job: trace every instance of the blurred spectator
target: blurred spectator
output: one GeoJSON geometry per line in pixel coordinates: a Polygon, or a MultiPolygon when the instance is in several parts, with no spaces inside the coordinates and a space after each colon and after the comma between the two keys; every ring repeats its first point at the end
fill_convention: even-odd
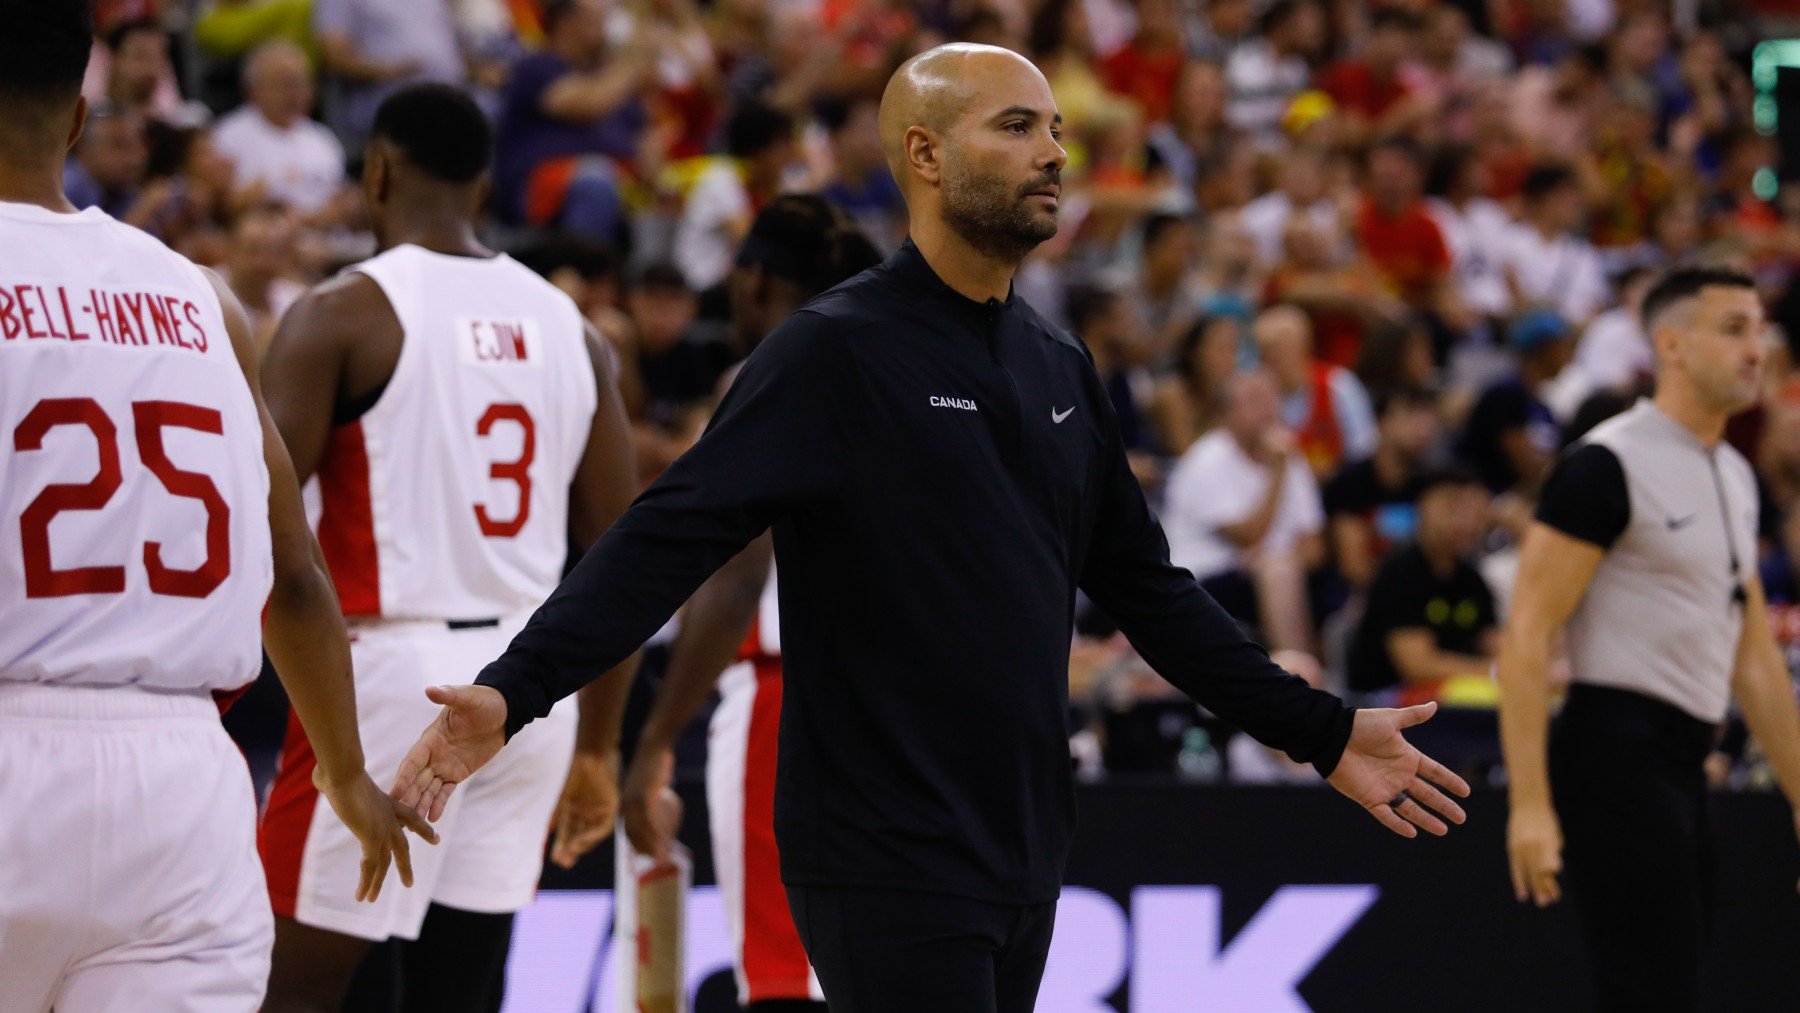
{"type": "Polygon", "coordinates": [[[627,348],[622,349],[625,366],[640,379],[643,395],[636,432],[639,467],[646,479],[654,477],[698,437],[720,378],[738,358],[722,327],[697,321],[699,301],[680,269],[669,263],[657,263],[644,268],[626,299],[627,311],[634,325],[627,348]]]}
{"type": "Polygon", "coordinates": [[[1424,14],[1416,52],[1402,72],[1412,91],[1433,110],[1447,136],[1459,141],[1468,141],[1470,108],[1484,89],[1491,90],[1511,68],[1511,57],[1503,45],[1471,32],[1468,13],[1451,2],[1431,6],[1424,14]]]}
{"type": "Polygon", "coordinates": [[[1424,477],[1419,484],[1417,537],[1384,559],[1371,585],[1365,610],[1353,640],[1347,673],[1349,689],[1360,694],[1393,694],[1400,706],[1434,699],[1445,682],[1462,675],[1485,678],[1497,647],[1498,632],[1493,594],[1471,561],[1485,531],[1489,495],[1472,473],[1447,468],[1424,477]]]}
{"type": "Polygon", "coordinates": [[[1320,85],[1346,118],[1352,140],[1382,134],[1402,127],[1426,107],[1411,100],[1412,88],[1402,64],[1418,51],[1419,25],[1415,16],[1404,9],[1383,6],[1376,8],[1371,16],[1361,53],[1334,63],[1320,74],[1320,85]]]}
{"type": "Polygon", "coordinates": [[[1184,205],[1192,199],[1202,164],[1221,159],[1239,138],[1225,116],[1227,92],[1222,66],[1218,62],[1195,60],[1185,64],[1177,78],[1169,116],[1166,121],[1153,124],[1147,134],[1146,142],[1170,173],[1184,205]]]}
{"type": "Polygon", "coordinates": [[[1365,389],[1350,370],[1313,357],[1311,322],[1303,311],[1291,305],[1276,305],[1264,311],[1254,323],[1253,333],[1260,360],[1277,385],[1281,400],[1281,423],[1295,435],[1298,451],[1317,477],[1334,474],[1345,460],[1361,459],[1374,452],[1377,436],[1375,418],[1365,389]]]}
{"type": "Polygon", "coordinates": [[[1286,228],[1283,259],[1267,277],[1262,294],[1264,303],[1284,302],[1302,308],[1312,323],[1317,358],[1339,365],[1358,362],[1367,329],[1378,321],[1397,321],[1406,315],[1406,307],[1392,294],[1366,257],[1342,262],[1333,256],[1330,242],[1313,221],[1295,217],[1286,228]]]}
{"type": "Polygon", "coordinates": [[[1552,66],[1527,66],[1507,88],[1512,108],[1512,122],[1536,156],[1569,160],[1580,156],[1590,144],[1603,93],[1604,53],[1596,47],[1572,50],[1552,66]]]}
{"type": "Polygon", "coordinates": [[[1535,305],[1549,307],[1575,326],[1582,326],[1608,303],[1608,290],[1597,252],[1589,243],[1573,234],[1583,219],[1584,205],[1581,188],[1573,171],[1561,166],[1546,166],[1532,170],[1522,186],[1523,216],[1507,233],[1504,264],[1517,306],[1535,305]]]}
{"type": "Polygon", "coordinates": [[[1276,0],[1261,15],[1259,34],[1234,48],[1227,59],[1226,73],[1231,93],[1229,116],[1233,125],[1251,133],[1267,135],[1276,131],[1291,99],[1309,85],[1312,61],[1322,53],[1327,26],[1324,10],[1316,0],[1276,0]]]}
{"type": "Polygon", "coordinates": [[[1098,62],[1088,18],[1088,4],[1081,0],[1046,0],[1033,16],[1027,45],[1052,87],[1073,155],[1083,150],[1082,144],[1095,119],[1118,100],[1107,92],[1106,87],[1096,69],[1098,62]]]}
{"type": "Polygon", "coordinates": [[[462,82],[466,75],[449,0],[313,0],[313,28],[318,40],[323,64],[337,85],[330,122],[347,148],[360,150],[372,124],[376,109],[389,94],[408,83],[423,80],[462,82]]]}
{"type": "Polygon", "coordinates": [[[120,110],[127,110],[146,119],[185,119],[182,99],[169,54],[169,37],[160,24],[150,18],[120,21],[104,34],[104,45],[97,45],[95,57],[90,62],[82,93],[91,104],[103,101],[120,110]]]}
{"type": "Polygon", "coordinates": [[[1450,254],[1457,293],[1463,308],[1477,320],[1491,320],[1507,316],[1513,300],[1504,269],[1507,234],[1513,224],[1503,206],[1486,195],[1489,185],[1487,168],[1470,147],[1458,146],[1442,150],[1433,166],[1427,209],[1438,225],[1450,254]]]}
{"type": "Polygon", "coordinates": [[[1377,402],[1378,439],[1373,454],[1345,465],[1323,488],[1323,504],[1328,518],[1332,555],[1339,571],[1354,591],[1366,590],[1373,579],[1377,565],[1397,545],[1413,540],[1417,527],[1417,505],[1427,458],[1443,432],[1435,392],[1425,388],[1409,387],[1390,392],[1377,402]]]}
{"type": "Polygon", "coordinates": [[[279,39],[264,44],[254,51],[244,66],[245,104],[219,120],[212,132],[216,148],[235,165],[234,186],[252,191],[255,198],[279,201],[307,218],[325,218],[329,205],[345,191],[344,150],[333,133],[307,115],[313,104],[312,77],[303,51],[291,42],[279,39]]]}
{"type": "Polygon", "coordinates": [[[1186,56],[1181,18],[1177,0],[1139,0],[1135,5],[1136,30],[1129,43],[1105,59],[1100,68],[1101,78],[1108,89],[1133,101],[1146,122],[1159,122],[1168,118],[1177,80],[1186,56]]]}
{"type": "Polygon", "coordinates": [[[1131,302],[1119,293],[1097,288],[1082,288],[1070,293],[1068,315],[1070,326],[1088,347],[1096,370],[1108,392],[1116,416],[1120,437],[1126,448],[1134,472],[1142,482],[1156,474],[1153,456],[1160,446],[1146,414],[1153,380],[1142,364],[1143,325],[1131,302]]]}
{"type": "Polygon", "coordinates": [[[1241,226],[1253,239],[1263,265],[1271,267],[1282,260],[1288,224],[1296,216],[1302,217],[1317,230],[1327,247],[1328,255],[1335,257],[1343,232],[1339,206],[1327,192],[1326,154],[1318,149],[1300,146],[1283,154],[1276,169],[1276,188],[1244,205],[1239,216],[1241,226]]]}
{"type": "Polygon", "coordinates": [[[221,273],[248,314],[259,354],[266,348],[283,313],[305,289],[305,285],[289,276],[295,257],[296,223],[292,214],[282,207],[264,204],[247,210],[238,216],[231,229],[221,273]]]}
{"type": "Polygon", "coordinates": [[[672,160],[702,155],[719,119],[725,82],[710,38],[694,0],[637,0],[626,5],[612,19],[609,32],[617,49],[655,39],[660,49],[645,95],[652,118],[669,137],[661,156],[672,160]]]}
{"type": "Polygon", "coordinates": [[[1162,450],[1178,457],[1218,423],[1223,413],[1227,386],[1236,371],[1242,330],[1237,318],[1228,315],[1206,316],[1193,323],[1176,342],[1174,374],[1158,381],[1150,408],[1162,450]]]}
{"type": "Polygon", "coordinates": [[[1558,419],[1570,419],[1580,404],[1593,394],[1604,391],[1628,395],[1649,391],[1654,368],[1653,351],[1640,319],[1641,300],[1656,279],[1655,272],[1637,268],[1621,280],[1621,304],[1595,317],[1582,333],[1569,367],[1556,379],[1554,392],[1547,400],[1558,419]]]}
{"type": "Polygon", "coordinates": [[[1665,270],[1693,260],[1698,255],[1703,237],[1700,201],[1691,190],[1677,189],[1671,197],[1657,206],[1650,214],[1647,237],[1632,245],[1604,251],[1602,255],[1607,272],[1617,285],[1622,283],[1622,278],[1637,269],[1665,270]]]}
{"type": "Polygon", "coordinates": [[[1200,315],[1194,291],[1189,283],[1198,248],[1195,225],[1187,216],[1174,214],[1152,214],[1144,220],[1136,282],[1130,294],[1150,338],[1145,348],[1155,366],[1165,365],[1172,355],[1176,339],[1200,315]]]}
{"type": "Polygon", "coordinates": [[[846,213],[885,256],[898,248],[906,231],[906,212],[902,196],[886,164],[877,123],[878,102],[874,98],[863,97],[848,101],[821,103],[818,114],[829,139],[833,173],[820,192],[824,197],[846,213]]]}
{"type": "Polygon", "coordinates": [[[1508,328],[1508,343],[1517,360],[1516,370],[1488,388],[1476,404],[1466,424],[1458,453],[1490,490],[1499,493],[1516,490],[1532,494],[1540,484],[1558,446],[1558,433],[1554,415],[1542,399],[1542,389],[1561,372],[1571,358],[1569,324],[1551,311],[1534,308],[1514,320],[1508,328]]]}
{"type": "Polygon", "coordinates": [[[1201,5],[1198,17],[1191,22],[1189,34],[1189,51],[1196,59],[1223,64],[1235,48],[1250,38],[1255,27],[1254,6],[1249,0],[1211,0],[1201,5]]]}
{"type": "Polygon", "coordinates": [[[694,291],[707,291],[722,282],[728,273],[736,250],[759,208],[781,192],[784,172],[795,160],[796,150],[793,119],[783,111],[757,102],[742,103],[726,124],[726,158],[713,160],[689,188],[675,233],[674,258],[694,291]]]}
{"type": "Polygon", "coordinates": [[[625,226],[623,197],[624,167],[633,162],[648,116],[639,94],[655,70],[659,39],[653,36],[611,51],[607,39],[607,0],[555,0],[544,13],[545,50],[517,61],[506,88],[496,134],[495,188],[497,208],[508,220],[531,225],[558,225],[601,243],[619,243],[625,226]]]}
{"type": "Polygon", "coordinates": [[[1355,231],[1363,254],[1379,272],[1391,290],[1413,308],[1428,313],[1454,333],[1464,332],[1472,325],[1451,274],[1452,260],[1444,235],[1421,199],[1424,179],[1423,156],[1416,146],[1402,138],[1391,138],[1374,145],[1368,159],[1369,189],[1357,215],[1355,231]]]}
{"type": "Polygon", "coordinates": [[[85,127],[73,150],[72,156],[65,164],[63,186],[68,199],[78,208],[98,207],[115,218],[123,219],[134,203],[143,184],[149,154],[142,116],[134,111],[103,104],[91,107],[85,127]]]}
{"type": "Polygon", "coordinates": [[[1188,448],[1169,475],[1163,520],[1175,565],[1186,567],[1227,611],[1248,625],[1262,630],[1271,649],[1308,649],[1311,638],[1303,573],[1323,561],[1323,516],[1318,487],[1289,430],[1280,423],[1280,398],[1274,379],[1265,372],[1236,373],[1227,385],[1222,423],[1188,448]]]}

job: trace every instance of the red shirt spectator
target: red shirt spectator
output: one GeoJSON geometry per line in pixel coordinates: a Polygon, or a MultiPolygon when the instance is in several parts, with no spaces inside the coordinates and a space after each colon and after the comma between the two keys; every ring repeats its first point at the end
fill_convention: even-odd
{"type": "Polygon", "coordinates": [[[1371,261],[1392,284],[1402,299],[1415,306],[1426,306],[1434,288],[1451,268],[1450,254],[1441,231],[1421,202],[1415,200],[1394,214],[1384,213],[1374,198],[1364,200],[1357,219],[1357,233],[1363,250],[1371,261]]]}
{"type": "Polygon", "coordinates": [[[1168,118],[1185,57],[1180,17],[1172,0],[1142,0],[1137,6],[1138,29],[1130,43],[1103,61],[1100,74],[1102,82],[1109,90],[1133,100],[1143,112],[1145,122],[1160,122],[1168,118]]]}

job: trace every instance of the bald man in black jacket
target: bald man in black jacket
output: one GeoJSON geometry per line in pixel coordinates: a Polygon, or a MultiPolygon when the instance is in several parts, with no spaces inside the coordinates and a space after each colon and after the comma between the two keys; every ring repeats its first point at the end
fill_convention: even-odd
{"type": "Polygon", "coordinates": [[[638,647],[714,570],[771,527],[780,568],[785,684],[775,822],[790,905],[832,1010],[1026,1011],[1033,1007],[1075,815],[1065,715],[1073,611],[1078,588],[1109,614],[1156,670],[1209,709],[1320,772],[1398,834],[1445,833],[1468,786],[1406,743],[1399,730],[1428,718],[1432,707],[1354,711],[1278,668],[1168,556],[1166,541],[1129,470],[1110,403],[1085,348],[1011,294],[1011,277],[1025,254],[1055,233],[1064,154],[1049,84],[1030,62],[1004,49],[953,43],[912,58],[892,78],[879,117],[890,164],[908,200],[911,238],[895,256],[806,305],[750,356],[702,440],[643,494],[476,684],[432,691],[446,708],[402,766],[395,795],[437,813],[451,790],[527,722],[638,647]]]}

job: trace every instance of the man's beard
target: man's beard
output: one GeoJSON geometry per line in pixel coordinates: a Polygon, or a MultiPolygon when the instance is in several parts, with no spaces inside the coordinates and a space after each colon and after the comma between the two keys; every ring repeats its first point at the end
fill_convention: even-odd
{"type": "Polygon", "coordinates": [[[1045,174],[1018,188],[998,176],[952,171],[946,174],[942,196],[942,214],[948,225],[977,251],[988,257],[1007,263],[1018,263],[1037,246],[1055,235],[1058,223],[1053,212],[1046,221],[1035,214],[1026,196],[1032,191],[1060,182],[1058,174],[1045,174]]]}

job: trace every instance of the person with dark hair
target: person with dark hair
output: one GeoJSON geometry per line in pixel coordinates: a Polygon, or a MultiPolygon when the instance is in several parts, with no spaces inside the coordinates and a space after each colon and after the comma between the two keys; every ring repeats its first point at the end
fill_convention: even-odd
{"type": "Polygon", "coordinates": [[[536,718],[650,637],[708,577],[771,527],[780,564],[784,685],[774,809],[782,878],[798,933],[829,1002],[848,1011],[1031,1010],[1043,974],[1072,827],[1074,783],[1065,716],[1077,589],[1108,614],[1163,676],[1245,731],[1329,772],[1330,781],[1396,834],[1447,833],[1468,786],[1408,745],[1401,730],[1427,720],[1434,709],[1354,711],[1280,670],[1186,574],[1169,562],[1166,541],[1129,469],[1107,396],[1080,341],[1046,323],[1011,287],[1021,261],[1056,232],[1065,154],[1051,87],[1028,59],[995,47],[949,44],[908,59],[890,79],[879,116],[885,151],[909,205],[911,239],[897,254],[808,304],[757,346],[698,444],[651,486],[475,685],[435,686],[429,698],[445,706],[403,763],[392,792],[439,815],[536,718]]]}
{"type": "Polygon", "coordinates": [[[118,109],[131,111],[146,119],[170,119],[181,111],[182,102],[170,56],[170,35],[155,20],[135,18],[120,22],[106,32],[103,47],[104,67],[95,69],[103,75],[104,89],[92,99],[103,101],[118,109]]]}
{"type": "Polygon", "coordinates": [[[1226,61],[1226,74],[1231,96],[1227,114],[1233,126],[1251,134],[1274,134],[1292,98],[1310,85],[1313,62],[1324,49],[1327,24],[1324,8],[1317,0],[1277,0],[1263,11],[1257,35],[1233,48],[1226,61]]]}
{"type": "Polygon", "coordinates": [[[1430,107],[1410,99],[1414,88],[1403,70],[1418,54],[1420,26],[1417,16],[1397,6],[1377,7],[1369,17],[1359,53],[1338,61],[1321,71],[1317,85],[1331,97],[1346,120],[1351,142],[1409,127],[1430,107]]]}
{"type": "Polygon", "coordinates": [[[1753,467],[1723,438],[1728,418],[1758,401],[1767,351],[1764,310],[1751,278],[1732,270],[1681,268],[1660,279],[1644,297],[1642,316],[1656,353],[1656,394],[1592,430],[1555,466],[1525,537],[1496,671],[1510,800],[1508,851],[1514,895],[1541,907],[1558,901],[1566,880],[1595,974],[1600,1009],[1696,1010],[1702,1007],[1702,959],[1713,911],[1713,866],[1703,765],[1734,698],[1790,803],[1800,803],[1800,719],[1788,666],[1770,630],[1764,590],[1756,570],[1759,500],[1753,467]],[[1572,678],[1561,712],[1550,720],[1549,652],[1561,633],[1572,678]]]}
{"type": "Polygon", "coordinates": [[[1550,383],[1565,369],[1572,355],[1573,342],[1568,322],[1549,310],[1532,309],[1511,320],[1507,332],[1508,346],[1517,361],[1513,370],[1487,386],[1471,411],[1456,449],[1457,455],[1497,494],[1514,490],[1528,496],[1537,490],[1555,456],[1558,432],[1555,417],[1543,399],[1550,383]]]}
{"type": "MultiPolygon", "coordinates": [[[[1456,145],[1439,150],[1432,159],[1427,181],[1425,208],[1438,226],[1451,256],[1451,271],[1459,301],[1485,331],[1491,331],[1494,322],[1508,315],[1514,301],[1503,266],[1503,256],[1512,222],[1509,213],[1489,195],[1491,171],[1472,146],[1456,145]]],[[[1441,8],[1462,17],[1454,8],[1441,8]]]]}
{"type": "Polygon", "coordinates": [[[1192,216],[1158,211],[1145,217],[1141,230],[1138,271],[1128,296],[1135,305],[1147,338],[1145,354],[1154,366],[1159,367],[1170,361],[1176,339],[1199,315],[1200,311],[1190,283],[1197,258],[1199,233],[1192,216]]]}
{"type": "Polygon", "coordinates": [[[1122,292],[1099,287],[1078,287],[1069,294],[1066,314],[1070,329],[1087,345],[1115,412],[1132,471],[1147,488],[1155,489],[1160,483],[1160,470],[1154,457],[1163,449],[1148,417],[1148,404],[1154,381],[1145,361],[1151,337],[1143,321],[1139,307],[1122,292]]]}
{"type": "Polygon", "coordinates": [[[1218,423],[1224,411],[1225,387],[1237,369],[1244,328],[1236,316],[1226,314],[1201,316],[1178,337],[1174,346],[1172,374],[1159,380],[1149,407],[1162,452],[1178,457],[1218,423]]]}
{"type": "Polygon", "coordinates": [[[1582,327],[1607,304],[1610,294],[1600,258],[1593,246],[1577,232],[1587,211],[1580,184],[1572,169],[1562,165],[1542,165],[1530,170],[1522,185],[1522,217],[1508,230],[1502,260],[1516,307],[1537,306],[1553,309],[1573,326],[1582,327]]]}
{"type": "MultiPolygon", "coordinates": [[[[639,853],[665,858],[680,820],[680,804],[671,791],[675,742],[717,684],[722,698],[710,721],[707,756],[707,795],[714,865],[734,926],[734,960],[740,1005],[755,1013],[823,1011],[822,996],[780,887],[778,851],[772,819],[777,737],[768,733],[779,719],[782,694],[782,653],[772,537],[764,534],[719,569],[688,601],[657,696],[645,721],[621,792],[625,830],[639,853]]],[[[813,297],[880,262],[871,244],[822,198],[812,195],[783,195],[761,210],[739,250],[729,280],[732,335],[746,354],[813,297]]]]}
{"type": "Polygon", "coordinates": [[[649,121],[641,94],[653,77],[664,36],[654,29],[616,49],[608,38],[609,4],[604,0],[556,0],[544,7],[544,47],[514,63],[502,94],[494,175],[496,209],[505,220],[536,226],[556,225],[594,240],[623,249],[626,226],[622,192],[638,153],[638,142],[649,121]]]}
{"type": "Polygon", "coordinates": [[[224,281],[97,208],[77,209],[61,192],[62,163],[87,114],[80,88],[92,44],[92,11],[84,0],[0,1],[0,277],[0,514],[8,531],[0,598],[0,968],[0,1004],[11,1010],[257,1010],[264,996],[273,935],[268,894],[256,859],[253,787],[243,758],[218,717],[258,674],[266,650],[292,702],[295,734],[311,738],[309,777],[320,811],[347,827],[336,904],[390,900],[399,890],[382,890],[391,864],[412,884],[406,827],[435,842],[428,824],[381,793],[370,777],[358,728],[347,634],[286,451],[262,399],[249,323],[224,281]],[[72,509],[93,520],[56,522],[72,509]]]}
{"type": "Polygon", "coordinates": [[[1498,631],[1494,596],[1472,559],[1487,528],[1489,493],[1472,471],[1447,466],[1418,475],[1416,482],[1416,532],[1383,560],[1373,578],[1348,657],[1347,676],[1350,690],[1406,704],[1435,699],[1445,683],[1459,676],[1485,677],[1496,649],[1498,631]]]}
{"type": "Polygon", "coordinates": [[[1355,592],[1368,589],[1378,565],[1393,547],[1413,539],[1417,529],[1420,480],[1428,456],[1435,448],[1444,430],[1435,391],[1410,385],[1377,396],[1374,407],[1379,436],[1371,455],[1347,464],[1324,485],[1322,494],[1332,552],[1338,570],[1355,592]]]}
{"type": "Polygon", "coordinates": [[[1176,82],[1186,58],[1186,46],[1183,28],[1183,4],[1176,0],[1138,0],[1133,5],[1135,28],[1130,42],[1102,60],[1099,70],[1103,83],[1114,94],[1125,97],[1135,105],[1142,123],[1157,123],[1167,119],[1172,103],[1176,82]]]}
{"type": "Polygon", "coordinates": [[[145,183],[149,157],[149,147],[144,118],[136,112],[102,104],[89,108],[82,133],[62,168],[62,185],[69,201],[79,208],[97,207],[109,215],[121,219],[130,213],[145,183]]]}
{"type": "Polygon", "coordinates": [[[1452,257],[1445,237],[1423,202],[1424,154],[1417,145],[1400,136],[1377,141],[1368,154],[1365,197],[1356,213],[1354,232],[1362,255],[1375,267],[1384,284],[1413,310],[1430,316],[1441,327],[1459,335],[1472,324],[1452,275],[1452,257]]]}
{"type": "Polygon", "coordinates": [[[673,257],[694,290],[703,293],[724,281],[731,269],[732,255],[750,227],[756,209],[781,192],[784,173],[796,158],[795,122],[791,115],[765,103],[753,101],[741,104],[729,115],[725,127],[726,153],[701,172],[687,191],[673,240],[673,257]]]}
{"type": "MultiPolygon", "coordinates": [[[[621,512],[636,488],[628,425],[615,382],[616,359],[568,296],[520,264],[483,246],[475,237],[493,143],[485,116],[467,93],[452,85],[422,82],[395,91],[374,113],[362,180],[380,252],[301,295],[283,318],[264,361],[271,413],[302,477],[318,477],[323,506],[318,532],[345,615],[353,616],[357,718],[367,737],[370,769],[395,770],[405,736],[394,733],[419,721],[425,684],[473,675],[472,664],[503,644],[560,577],[569,547],[590,545],[621,512]]],[[[607,836],[616,810],[617,715],[636,665],[628,659],[520,741],[517,753],[487,770],[443,827],[445,842],[417,863],[418,889],[355,908],[344,898],[348,842],[343,827],[315,801],[306,738],[290,726],[258,839],[277,921],[268,1010],[336,1010],[370,947],[390,939],[403,1009],[482,1012],[500,1007],[513,915],[534,898],[549,826],[555,856],[569,862],[607,836]]]]}
{"type": "Polygon", "coordinates": [[[904,240],[905,204],[882,155],[877,119],[878,103],[870,97],[861,97],[838,102],[822,103],[817,112],[826,131],[832,160],[832,174],[819,191],[825,198],[848,215],[878,249],[890,254],[904,240]]]}

